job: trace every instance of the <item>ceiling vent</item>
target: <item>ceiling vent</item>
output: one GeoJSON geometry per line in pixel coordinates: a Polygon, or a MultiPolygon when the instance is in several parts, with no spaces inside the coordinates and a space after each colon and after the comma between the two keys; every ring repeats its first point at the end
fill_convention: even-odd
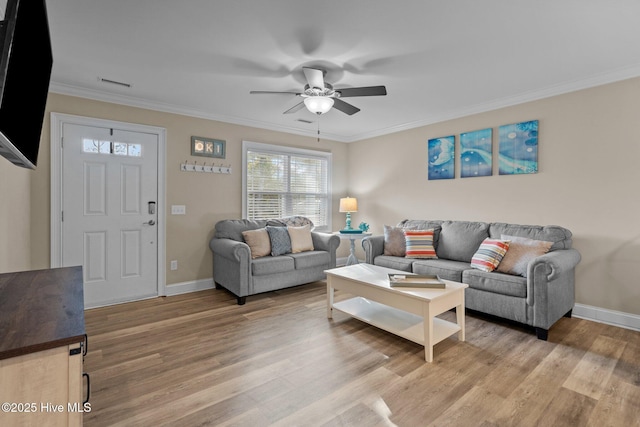
{"type": "Polygon", "coordinates": [[[117,81],[100,77],[98,77],[98,81],[104,83],[106,83],[116,85],[123,87],[130,88],[132,87],[132,85],[128,83],[122,82],[117,81]]]}

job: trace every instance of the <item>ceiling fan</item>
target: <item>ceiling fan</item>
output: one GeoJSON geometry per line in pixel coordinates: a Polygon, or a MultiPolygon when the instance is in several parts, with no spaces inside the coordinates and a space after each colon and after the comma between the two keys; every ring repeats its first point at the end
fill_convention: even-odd
{"type": "Polygon", "coordinates": [[[341,98],[365,96],[383,96],[387,94],[385,86],[377,86],[334,89],[332,85],[324,81],[325,70],[309,67],[303,67],[303,71],[307,82],[303,92],[283,91],[285,92],[271,91],[250,91],[250,94],[290,94],[302,97],[303,100],[286,111],[282,114],[290,114],[298,111],[306,106],[310,112],[320,115],[326,113],[333,107],[346,114],[351,115],[357,113],[360,109],[342,100],[341,98]]]}

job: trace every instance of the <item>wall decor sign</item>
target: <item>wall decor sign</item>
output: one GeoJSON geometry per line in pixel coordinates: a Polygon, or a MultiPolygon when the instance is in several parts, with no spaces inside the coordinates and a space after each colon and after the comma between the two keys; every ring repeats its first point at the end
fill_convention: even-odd
{"type": "Polygon", "coordinates": [[[428,180],[452,179],[454,178],[455,166],[455,136],[452,135],[428,140],[428,180]]]}
{"type": "Polygon", "coordinates": [[[538,120],[533,120],[514,124],[499,126],[499,175],[528,174],[538,173],[538,120]]]}
{"type": "Polygon", "coordinates": [[[222,140],[205,138],[196,136],[191,136],[191,155],[196,156],[201,156],[215,158],[225,158],[226,152],[226,141],[222,140]]]}
{"type": "Polygon", "coordinates": [[[461,161],[460,166],[462,178],[469,177],[492,176],[492,128],[484,129],[460,134],[460,157],[461,161]]]}

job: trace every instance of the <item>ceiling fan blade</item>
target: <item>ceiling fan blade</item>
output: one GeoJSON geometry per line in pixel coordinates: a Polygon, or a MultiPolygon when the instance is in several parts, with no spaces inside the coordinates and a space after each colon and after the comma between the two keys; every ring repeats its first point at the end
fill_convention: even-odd
{"type": "Polygon", "coordinates": [[[360,111],[360,109],[339,99],[340,98],[334,98],[334,102],[333,107],[341,111],[346,114],[351,115],[352,115],[360,111]]]}
{"type": "Polygon", "coordinates": [[[300,92],[286,91],[251,91],[248,93],[253,94],[284,94],[301,95],[301,93],[300,92]]]}
{"type": "Polygon", "coordinates": [[[339,92],[341,97],[347,97],[370,96],[382,96],[387,95],[386,86],[372,86],[370,87],[358,87],[352,88],[336,89],[336,92],[339,92]]]}
{"type": "Polygon", "coordinates": [[[304,102],[300,102],[284,112],[282,113],[285,114],[289,114],[297,112],[305,106],[304,102]]]}
{"type": "Polygon", "coordinates": [[[317,88],[321,90],[325,90],[324,77],[324,70],[316,69],[308,67],[303,67],[303,71],[308,83],[310,88],[317,88]]]}

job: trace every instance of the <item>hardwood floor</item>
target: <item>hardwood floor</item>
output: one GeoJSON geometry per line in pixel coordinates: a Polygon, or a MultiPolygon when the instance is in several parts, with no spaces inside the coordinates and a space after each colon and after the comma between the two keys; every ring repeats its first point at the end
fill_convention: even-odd
{"type": "Polygon", "coordinates": [[[537,340],[532,329],[472,313],[466,313],[466,342],[458,342],[455,336],[434,346],[434,364],[425,363],[423,347],[335,312],[333,321],[326,318],[325,281],[251,297],[244,306],[237,306],[235,298],[224,290],[212,290],[89,310],[85,312],[89,344],[84,367],[91,376],[91,412],[84,415],[85,426],[434,426],[640,426],[640,333],[575,318],[563,318],[550,330],[548,342],[537,340]]]}

